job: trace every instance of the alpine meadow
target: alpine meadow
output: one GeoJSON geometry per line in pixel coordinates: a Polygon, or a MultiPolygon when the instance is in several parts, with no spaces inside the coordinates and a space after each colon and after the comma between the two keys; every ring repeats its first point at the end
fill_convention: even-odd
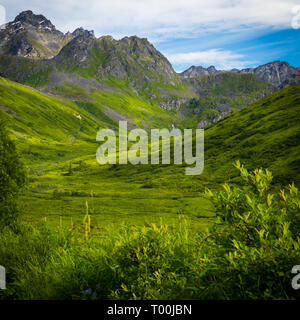
{"type": "MultiPolygon", "coordinates": [[[[28,10],[20,13],[0,28],[0,266],[5,267],[5,289],[0,279],[0,300],[281,300],[299,300],[300,296],[298,285],[293,279],[292,269],[300,264],[300,68],[282,59],[240,68],[203,65],[194,66],[175,72],[173,64],[146,38],[136,36],[114,37],[79,28],[72,32],[61,32],[44,15],[28,10]],[[119,130],[125,123],[127,132],[122,136],[119,130]],[[183,132],[178,141],[171,132],[183,132]],[[99,160],[99,155],[108,160],[110,155],[114,161],[99,160]],[[119,147],[126,142],[126,154],[119,147]]],[[[190,46],[192,35],[185,43],[190,46]]]]}

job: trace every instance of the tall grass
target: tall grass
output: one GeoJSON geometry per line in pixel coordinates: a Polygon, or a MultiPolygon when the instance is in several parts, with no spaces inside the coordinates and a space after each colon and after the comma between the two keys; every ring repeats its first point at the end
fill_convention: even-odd
{"type": "Polygon", "coordinates": [[[256,170],[250,173],[238,163],[236,165],[246,183],[243,189],[225,184],[224,191],[214,192],[208,190],[207,195],[212,198],[218,212],[219,220],[206,232],[195,231],[183,221],[173,226],[152,224],[139,227],[126,224],[117,229],[111,226],[106,226],[95,234],[90,228],[90,212],[87,205],[83,228],[69,226],[49,227],[46,220],[37,227],[23,223],[16,232],[6,227],[0,235],[0,262],[7,270],[7,290],[0,291],[0,298],[5,299],[300,299],[299,293],[291,287],[291,268],[300,262],[300,239],[299,234],[300,204],[297,187],[292,185],[276,194],[271,189],[272,174],[267,170],[256,170]]]}

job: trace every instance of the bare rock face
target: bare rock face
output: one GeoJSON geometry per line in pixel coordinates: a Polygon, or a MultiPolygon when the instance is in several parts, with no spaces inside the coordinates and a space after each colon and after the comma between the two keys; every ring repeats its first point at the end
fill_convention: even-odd
{"type": "Polygon", "coordinates": [[[200,129],[208,126],[214,123],[223,119],[229,115],[232,114],[232,110],[227,110],[222,112],[217,116],[215,117],[210,119],[202,120],[198,123],[197,128],[198,129],[200,129]]]}
{"type": "Polygon", "coordinates": [[[283,61],[275,61],[270,63],[260,66],[256,68],[250,68],[241,70],[237,73],[252,73],[258,76],[268,82],[279,88],[282,88],[290,84],[295,84],[300,82],[300,74],[298,69],[291,66],[287,62],[283,61]]]}
{"type": "Polygon", "coordinates": [[[75,38],[75,37],[84,35],[88,36],[95,37],[94,32],[95,31],[90,31],[86,30],[81,27],[79,28],[78,28],[73,32],[72,33],[73,38],[75,38]]]}
{"type": "Polygon", "coordinates": [[[211,66],[207,68],[205,68],[201,66],[191,66],[190,68],[179,74],[184,78],[188,78],[200,76],[205,75],[207,75],[220,73],[223,71],[218,70],[213,66],[211,66]]]}
{"type": "Polygon", "coordinates": [[[54,59],[57,63],[65,63],[65,65],[75,66],[83,68],[88,68],[89,64],[89,55],[90,51],[93,47],[95,42],[95,38],[91,35],[86,33],[81,33],[72,40],[65,46],[63,48],[60,52],[54,59]]]}
{"type": "Polygon", "coordinates": [[[188,99],[186,98],[165,98],[161,104],[160,103],[160,107],[166,110],[179,110],[181,105],[187,102],[188,99]]]}
{"type": "Polygon", "coordinates": [[[25,11],[20,13],[10,25],[12,25],[11,26],[20,24],[22,25],[27,24],[40,30],[43,30],[44,32],[55,33],[61,35],[63,34],[59,31],[57,31],[52,23],[42,15],[37,15],[33,14],[33,12],[29,10],[30,11],[25,11]]]}
{"type": "MultiPolygon", "coordinates": [[[[244,73],[250,73],[255,75],[263,79],[267,82],[275,86],[280,89],[288,85],[293,84],[300,83],[300,72],[299,68],[295,68],[291,66],[285,61],[275,61],[253,68],[248,68],[240,70],[236,69],[232,69],[230,72],[243,74],[244,73]]],[[[216,70],[213,65],[206,69],[201,66],[197,67],[193,66],[188,69],[180,74],[181,77],[186,78],[191,78],[206,75],[217,74],[226,72],[230,71],[216,70]]]]}

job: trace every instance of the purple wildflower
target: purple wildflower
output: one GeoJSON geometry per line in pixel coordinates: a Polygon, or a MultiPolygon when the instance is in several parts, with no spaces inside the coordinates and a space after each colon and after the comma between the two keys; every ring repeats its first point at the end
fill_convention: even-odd
{"type": "Polygon", "coordinates": [[[92,289],[91,288],[87,288],[89,289],[85,290],[84,294],[85,292],[85,295],[87,295],[92,293],[92,289]]]}

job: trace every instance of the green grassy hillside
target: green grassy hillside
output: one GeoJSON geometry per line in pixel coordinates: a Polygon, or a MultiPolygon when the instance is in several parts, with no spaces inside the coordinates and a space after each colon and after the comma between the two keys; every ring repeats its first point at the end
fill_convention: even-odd
{"type": "Polygon", "coordinates": [[[139,124],[150,123],[154,128],[168,126],[174,118],[166,111],[147,104],[130,94],[93,92],[94,101],[80,101],[72,102],[66,99],[43,94],[31,88],[0,78],[0,106],[8,116],[8,127],[27,166],[30,174],[30,184],[21,201],[24,218],[36,222],[47,216],[49,221],[57,226],[61,215],[64,223],[70,223],[70,218],[81,226],[85,208],[85,201],[89,202],[94,211],[93,226],[102,228],[109,223],[119,224],[126,221],[136,224],[165,221],[176,224],[181,217],[191,219],[201,227],[205,227],[214,214],[211,203],[198,195],[195,189],[192,193],[180,189],[180,174],[177,180],[175,173],[179,170],[170,166],[166,171],[158,166],[99,166],[95,157],[98,145],[95,140],[99,128],[108,126],[113,128],[118,124],[107,117],[101,110],[102,105],[117,106],[139,124]],[[80,114],[82,121],[75,116],[80,114]]]}
{"type": "Polygon", "coordinates": [[[300,181],[300,156],[299,152],[300,134],[300,85],[294,85],[279,91],[261,100],[218,122],[206,129],[205,155],[206,165],[205,172],[216,178],[220,181],[226,180],[234,175],[234,170],[231,165],[235,160],[239,159],[246,164],[248,168],[261,167],[270,168],[275,177],[274,183],[285,183],[293,181],[299,185],[300,181]]]}
{"type": "MultiPolygon", "coordinates": [[[[114,127],[116,123],[106,118],[99,110],[105,98],[109,105],[118,105],[120,99],[131,107],[130,111],[139,119],[141,114],[136,102],[131,95],[92,93],[95,100],[93,104],[88,101],[72,102],[63,98],[58,99],[1,78],[0,105],[9,117],[9,128],[26,163],[30,174],[30,184],[22,199],[22,205],[26,220],[39,221],[46,216],[51,223],[57,225],[62,217],[62,223],[70,225],[70,220],[80,225],[85,212],[85,201],[89,202],[93,212],[92,221],[93,228],[105,229],[106,224],[120,224],[125,221],[137,225],[151,222],[177,224],[178,220],[186,219],[195,229],[204,229],[214,218],[215,214],[211,203],[203,197],[202,192],[205,186],[217,188],[226,180],[238,181],[232,163],[238,158],[250,168],[261,166],[271,168],[275,177],[274,183],[293,182],[299,183],[299,131],[300,85],[289,87],[259,101],[214,124],[205,130],[205,170],[201,176],[185,176],[184,165],[115,165],[99,166],[95,158],[98,145],[94,140],[99,127],[108,126],[114,127]],[[82,121],[77,118],[78,114],[82,115],[82,121]],[[94,108],[95,104],[99,104],[99,109],[94,108]]],[[[144,112],[152,112],[153,126],[164,124],[163,113],[169,119],[168,112],[156,114],[154,106],[145,105],[144,112]]]]}

